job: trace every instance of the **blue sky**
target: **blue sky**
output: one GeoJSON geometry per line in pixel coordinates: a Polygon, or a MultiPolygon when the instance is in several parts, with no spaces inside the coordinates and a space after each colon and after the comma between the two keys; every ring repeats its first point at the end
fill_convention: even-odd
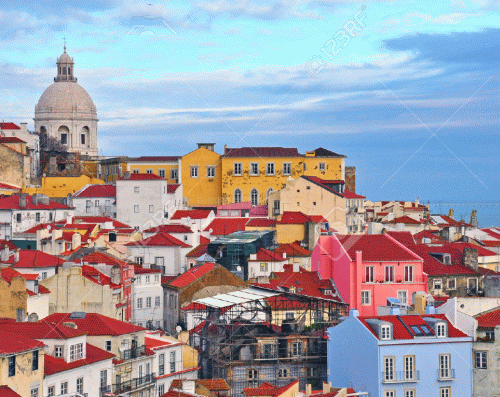
{"type": "Polygon", "coordinates": [[[437,1],[241,0],[206,0],[195,2],[176,1],[151,3],[117,0],[95,0],[80,2],[3,0],[0,6],[0,117],[5,120],[32,122],[36,101],[55,75],[55,59],[62,51],[63,36],[67,37],[68,53],[75,58],[75,74],[96,103],[99,119],[99,143],[101,155],[179,155],[193,150],[197,142],[216,142],[219,153],[227,146],[293,146],[303,152],[321,146],[348,156],[347,164],[357,166],[357,191],[373,199],[417,199],[434,202],[476,204],[482,225],[500,224],[500,206],[479,206],[485,202],[500,202],[499,150],[499,102],[500,5],[493,1],[437,1]]]}

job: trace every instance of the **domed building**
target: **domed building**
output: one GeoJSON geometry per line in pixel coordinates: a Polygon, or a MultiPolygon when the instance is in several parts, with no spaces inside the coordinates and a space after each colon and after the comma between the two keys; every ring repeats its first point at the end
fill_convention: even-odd
{"type": "Polygon", "coordinates": [[[41,135],[46,134],[57,139],[62,144],[66,146],[69,152],[78,152],[83,155],[97,156],[98,152],[97,133],[97,114],[95,105],[86,90],[77,83],[77,79],[74,75],[74,61],[66,52],[66,46],[64,46],[64,52],[57,60],[57,75],[54,79],[54,83],[43,92],[35,108],[35,131],[41,135]]]}

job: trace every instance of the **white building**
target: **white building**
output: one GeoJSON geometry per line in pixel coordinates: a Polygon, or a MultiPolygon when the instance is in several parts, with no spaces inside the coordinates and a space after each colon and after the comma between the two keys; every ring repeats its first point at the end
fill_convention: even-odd
{"type": "Polygon", "coordinates": [[[62,266],[63,260],[55,256],[36,250],[23,250],[10,251],[6,245],[0,252],[0,267],[4,267],[8,266],[23,274],[27,273],[32,274],[36,274],[40,276],[40,280],[44,280],[56,274],[62,266]]]}
{"type": "Polygon", "coordinates": [[[161,232],[166,233],[179,240],[186,244],[196,247],[200,244],[200,236],[201,234],[195,225],[189,225],[177,223],[173,223],[169,224],[161,225],[143,231],[143,237],[146,239],[155,235],[156,234],[161,232]]]}
{"type": "Polygon", "coordinates": [[[116,195],[117,217],[118,220],[141,230],[145,230],[159,225],[167,223],[168,211],[168,204],[167,181],[155,174],[131,174],[126,171],[125,176],[116,180],[116,195]]]}
{"type": "Polygon", "coordinates": [[[132,286],[132,323],[142,327],[158,329],[163,326],[163,289],[161,285],[161,270],[135,268],[135,277],[132,286]]]}
{"type": "Polygon", "coordinates": [[[193,247],[166,233],[161,232],[148,238],[126,244],[129,254],[128,259],[137,263],[146,268],[155,268],[160,269],[164,275],[171,276],[175,276],[186,271],[186,256],[193,247]]]}
{"type": "Polygon", "coordinates": [[[49,200],[47,196],[39,194],[35,194],[32,196],[25,194],[14,194],[10,196],[0,196],[0,239],[12,239],[14,234],[22,232],[31,228],[41,223],[49,223],[66,219],[68,215],[72,215],[74,212],[72,208],[54,201],[49,200]]]}
{"type": "Polygon", "coordinates": [[[116,218],[116,186],[108,184],[99,184],[93,185],[89,184],[74,193],[70,200],[70,205],[75,209],[75,216],[104,216],[114,218],[116,218]]]}

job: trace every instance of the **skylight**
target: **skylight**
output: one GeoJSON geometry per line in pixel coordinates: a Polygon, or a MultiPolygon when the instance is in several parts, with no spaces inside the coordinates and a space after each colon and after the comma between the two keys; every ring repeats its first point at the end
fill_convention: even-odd
{"type": "Polygon", "coordinates": [[[416,325],[411,325],[410,327],[416,336],[420,336],[424,335],[424,334],[420,328],[416,325]]]}

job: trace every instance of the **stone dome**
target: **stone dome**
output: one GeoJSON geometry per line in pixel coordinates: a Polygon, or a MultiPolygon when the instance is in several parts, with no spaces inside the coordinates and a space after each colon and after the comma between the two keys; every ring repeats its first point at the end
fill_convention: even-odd
{"type": "Polygon", "coordinates": [[[44,91],[40,98],[36,107],[36,112],[66,113],[75,111],[79,113],[96,114],[96,109],[92,99],[84,88],[74,81],[60,81],[52,84],[44,91]]]}
{"type": "Polygon", "coordinates": [[[73,63],[73,59],[65,52],[58,58],[58,62],[61,63],[73,63]]]}

